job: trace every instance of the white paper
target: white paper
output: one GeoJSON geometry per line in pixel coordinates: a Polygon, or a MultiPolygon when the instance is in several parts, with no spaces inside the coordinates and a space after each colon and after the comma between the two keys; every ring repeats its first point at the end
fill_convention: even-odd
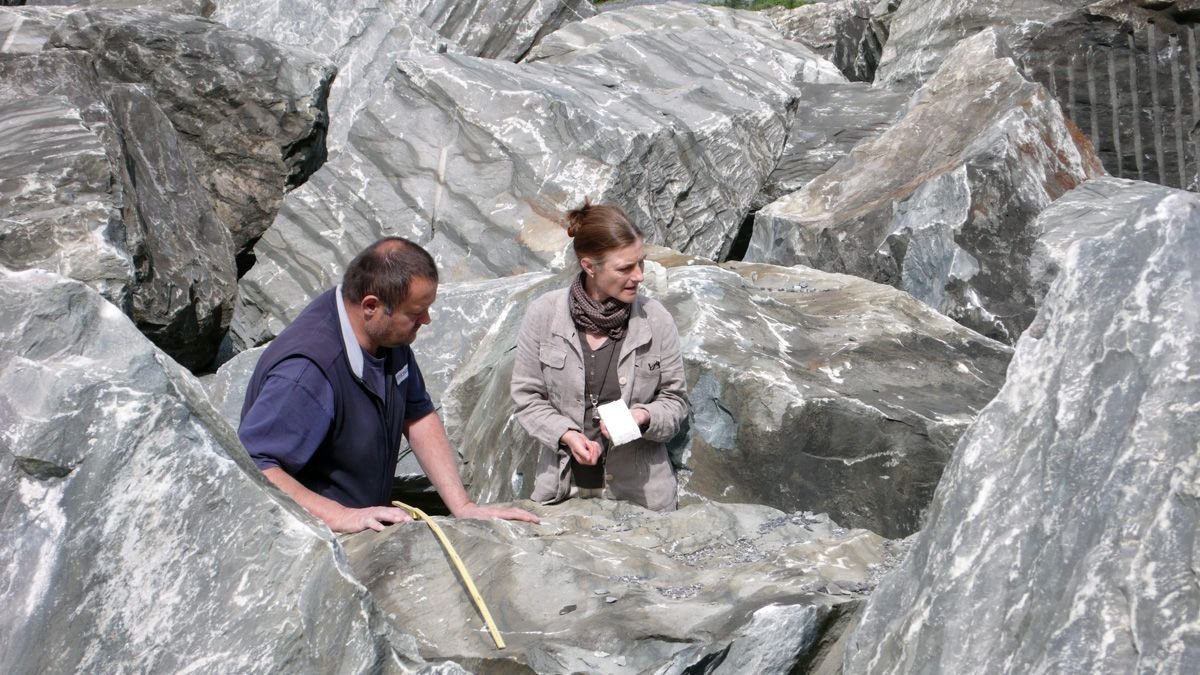
{"type": "Polygon", "coordinates": [[[612,443],[615,447],[641,438],[641,431],[624,400],[619,399],[599,406],[598,411],[602,421],[605,425],[612,443]]]}

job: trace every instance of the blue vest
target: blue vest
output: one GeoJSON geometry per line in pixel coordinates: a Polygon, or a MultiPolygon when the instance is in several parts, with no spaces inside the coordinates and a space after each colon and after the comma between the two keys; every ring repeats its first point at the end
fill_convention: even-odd
{"type": "Polygon", "coordinates": [[[350,367],[337,310],[336,289],[331,289],[314,300],[264,351],[249,382],[241,415],[243,419],[260,392],[267,375],[274,366],[287,358],[302,356],[317,366],[332,386],[334,394],[334,419],[325,438],[311,459],[295,477],[304,486],[316,493],[353,508],[390,504],[393,478],[406,419],[408,378],[421,378],[411,349],[407,346],[381,350],[385,373],[385,394],[382,398],[368,388],[350,367]]]}

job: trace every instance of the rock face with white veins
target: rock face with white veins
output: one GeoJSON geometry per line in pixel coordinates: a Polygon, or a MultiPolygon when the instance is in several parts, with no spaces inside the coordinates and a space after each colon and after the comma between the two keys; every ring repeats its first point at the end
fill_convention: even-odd
{"type": "Polygon", "coordinates": [[[752,47],[728,44],[735,34],[703,26],[678,35],[665,30],[625,32],[587,48],[555,57],[566,65],[544,62],[513,64],[452,54],[403,57],[352,125],[346,150],[335,155],[310,182],[290,195],[274,225],[254,250],[258,263],[243,279],[231,334],[236,349],[250,348],[271,339],[319,290],[331,286],[354,254],[383,235],[399,234],[424,244],[437,259],[445,281],[493,278],[562,266],[568,239],[558,220],[585,199],[620,204],[646,231],[650,241],[700,255],[719,256],[728,250],[753,198],[774,167],[784,143],[795,102],[794,80],[844,81],[839,72],[801,45],[778,38],[752,47]]]}
{"type": "Polygon", "coordinates": [[[424,651],[448,657],[477,672],[507,672],[632,674],[658,672],[784,673],[810,651],[824,630],[825,619],[870,590],[871,571],[884,559],[885,544],[875,533],[842,529],[825,516],[781,512],[764,506],[709,504],[691,506],[669,514],[657,514],[626,503],[578,499],[552,508],[521,503],[539,514],[542,524],[438,519],[475,580],[507,646],[498,652],[441,547],[423,523],[352,535],[344,543],[355,570],[398,631],[415,634],[424,651]]]}
{"type": "MultiPolygon", "coordinates": [[[[894,537],[915,532],[955,441],[1002,383],[1009,350],[960,326],[894,289],[851,277],[805,269],[746,264],[684,264],[670,267],[648,264],[645,291],[663,302],[676,319],[683,347],[692,411],[689,436],[680,436],[671,447],[679,465],[683,504],[701,499],[766,504],[780,509],[828,512],[836,521],[894,537]]],[[[471,358],[462,364],[443,399],[450,433],[464,457],[464,475],[485,502],[530,495],[538,448],[512,416],[509,386],[520,313],[514,311],[488,332],[471,358]]],[[[511,298],[520,307],[541,293],[568,283],[562,276],[523,290],[511,298]]]]}
{"type": "Polygon", "coordinates": [[[386,627],[367,590],[353,578],[338,543],[327,530],[262,480],[230,429],[212,409],[196,379],[144,339],[120,311],[83,284],[44,271],[0,272],[0,476],[0,535],[6,543],[0,558],[0,645],[0,672],[182,672],[192,668],[229,672],[404,672],[421,663],[414,646],[386,627]]]}
{"type": "Polygon", "coordinates": [[[228,231],[217,220],[194,168],[181,151],[184,142],[160,107],[142,86],[102,82],[85,54],[66,50],[52,50],[24,55],[0,55],[0,124],[4,125],[5,162],[0,167],[0,262],[12,269],[43,268],[86,282],[128,313],[147,336],[186,367],[201,368],[211,361],[231,319],[236,285],[233,241],[228,231]]]}
{"type": "Polygon", "coordinates": [[[1063,118],[1059,106],[1042,87],[1023,78],[996,32],[988,30],[959,44],[932,79],[913,96],[902,119],[877,138],[860,144],[826,173],[806,184],[804,188],[765,207],[757,214],[746,260],[807,265],[830,271],[848,273],[898,287],[963,324],[995,339],[1012,343],[1033,317],[1036,301],[1027,261],[1037,234],[1033,226],[1038,212],[1066,191],[1103,171],[1085,139],[1063,118]]]}
{"type": "Polygon", "coordinates": [[[181,150],[197,170],[219,221],[229,230],[239,251],[253,243],[273,220],[285,191],[303,183],[325,158],[324,134],[327,122],[324,104],[335,69],[329,62],[309,52],[282,47],[197,17],[146,10],[86,10],[69,13],[50,36],[47,47],[85,51],[90,55],[102,80],[143,85],[164,111],[181,137],[181,150]]]}
{"type": "Polygon", "coordinates": [[[1200,663],[1200,593],[1195,584],[1200,516],[1200,302],[1200,197],[1178,190],[1112,181],[1093,187],[1089,183],[1066,196],[1079,199],[1075,209],[1063,209],[1047,228],[1068,227],[1086,199],[1087,231],[1073,243],[1034,323],[1019,340],[1005,385],[960,441],[910,555],[871,597],[845,656],[845,673],[976,672],[1189,673],[1200,663]]]}

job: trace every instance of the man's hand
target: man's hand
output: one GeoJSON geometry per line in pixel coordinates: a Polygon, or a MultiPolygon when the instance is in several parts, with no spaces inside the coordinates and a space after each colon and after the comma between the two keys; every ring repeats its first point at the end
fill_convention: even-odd
{"type": "Polygon", "coordinates": [[[360,508],[351,508],[345,507],[323,519],[332,531],[339,533],[354,533],[370,529],[381,532],[387,525],[398,523],[409,522],[413,519],[403,510],[395,507],[381,506],[360,508]]]}
{"type": "Polygon", "coordinates": [[[590,440],[579,431],[571,430],[563,434],[561,440],[579,463],[586,465],[595,465],[599,462],[602,452],[600,444],[590,440]]]}
{"type": "Polygon", "coordinates": [[[497,507],[481,506],[469,501],[466,505],[453,512],[454,517],[461,519],[499,519],[528,522],[536,524],[541,520],[535,515],[522,509],[509,507],[497,507]]]}

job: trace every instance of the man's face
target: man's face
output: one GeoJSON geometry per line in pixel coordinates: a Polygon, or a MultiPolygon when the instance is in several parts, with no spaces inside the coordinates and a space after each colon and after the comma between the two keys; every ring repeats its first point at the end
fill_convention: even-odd
{"type": "Polygon", "coordinates": [[[364,324],[365,332],[375,348],[390,348],[413,344],[420,326],[431,323],[429,310],[436,298],[437,288],[436,283],[428,279],[418,277],[412,280],[406,300],[390,308],[390,312],[380,303],[376,310],[367,313],[364,324]]]}

